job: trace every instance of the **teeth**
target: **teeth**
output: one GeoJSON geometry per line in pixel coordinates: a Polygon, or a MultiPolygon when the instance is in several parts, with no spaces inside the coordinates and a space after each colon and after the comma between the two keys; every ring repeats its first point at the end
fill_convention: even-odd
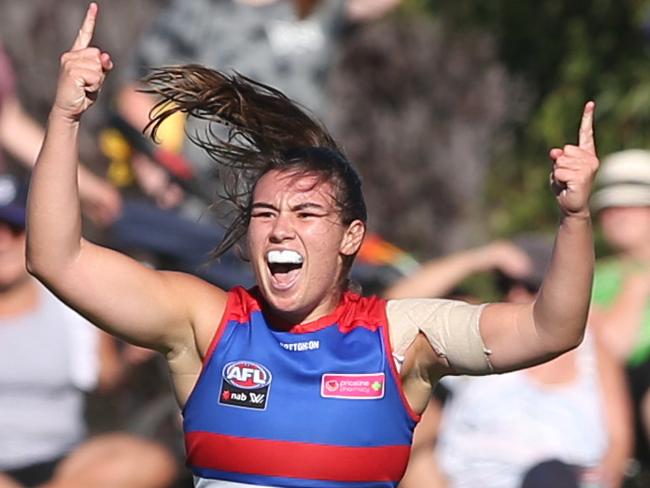
{"type": "Polygon", "coordinates": [[[267,261],[272,264],[278,263],[279,264],[303,264],[303,258],[300,254],[295,251],[289,250],[274,250],[267,253],[267,261]]]}

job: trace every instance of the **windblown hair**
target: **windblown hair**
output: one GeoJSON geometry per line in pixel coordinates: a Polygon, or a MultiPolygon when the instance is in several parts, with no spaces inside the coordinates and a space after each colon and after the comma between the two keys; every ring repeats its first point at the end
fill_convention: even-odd
{"type": "Polygon", "coordinates": [[[145,91],[162,97],[151,113],[151,120],[147,128],[155,141],[158,128],[167,118],[178,111],[209,123],[203,133],[189,134],[190,139],[205,151],[218,164],[223,187],[221,198],[231,203],[235,210],[235,217],[228,225],[223,239],[212,253],[216,259],[238,242],[246,233],[250,219],[252,193],[258,180],[266,173],[273,170],[316,174],[323,181],[332,181],[335,189],[335,203],[339,208],[343,223],[348,224],[357,219],[367,221],[367,214],[359,177],[322,124],[315,120],[280,91],[239,74],[228,75],[197,64],[158,68],[143,80],[149,86],[145,91]],[[221,125],[227,129],[227,136],[219,136],[214,125],[221,125]]]}

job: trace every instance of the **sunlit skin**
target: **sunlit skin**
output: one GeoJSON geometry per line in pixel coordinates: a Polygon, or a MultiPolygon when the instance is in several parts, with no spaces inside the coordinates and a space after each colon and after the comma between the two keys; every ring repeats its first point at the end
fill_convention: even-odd
{"type": "Polygon", "coordinates": [[[638,259],[650,259],[650,207],[612,207],[603,209],[599,214],[600,223],[605,238],[609,244],[617,250],[638,259]]]}
{"type": "Polygon", "coordinates": [[[315,175],[273,170],[262,177],[257,184],[253,195],[251,219],[248,231],[249,254],[259,287],[272,315],[290,325],[313,321],[333,311],[340,299],[344,256],[350,256],[357,252],[363,238],[365,225],[357,219],[347,226],[343,224],[333,196],[334,188],[331,182],[321,180],[315,175]],[[292,250],[301,255],[304,261],[299,269],[291,273],[291,278],[275,279],[267,262],[267,253],[272,250],[292,250]]]}

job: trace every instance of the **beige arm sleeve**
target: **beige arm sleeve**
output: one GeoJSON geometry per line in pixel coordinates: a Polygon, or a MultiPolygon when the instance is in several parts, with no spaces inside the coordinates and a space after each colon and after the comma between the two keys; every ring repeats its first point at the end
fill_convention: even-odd
{"type": "Polygon", "coordinates": [[[457,373],[479,375],[493,373],[493,368],[489,359],[491,351],[486,348],[480,335],[479,322],[484,305],[473,305],[460,301],[440,299],[403,299],[388,301],[386,307],[392,351],[401,358],[420,331],[425,335],[436,353],[447,360],[449,364],[457,373]]]}

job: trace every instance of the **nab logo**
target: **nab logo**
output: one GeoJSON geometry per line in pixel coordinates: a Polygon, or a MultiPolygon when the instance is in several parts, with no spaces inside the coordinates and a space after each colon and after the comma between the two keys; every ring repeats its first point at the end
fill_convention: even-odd
{"type": "Polygon", "coordinates": [[[222,372],[223,381],[219,398],[219,404],[259,410],[265,410],[272,378],[271,372],[267,368],[260,364],[249,361],[233,361],[225,365],[222,372]]]}

